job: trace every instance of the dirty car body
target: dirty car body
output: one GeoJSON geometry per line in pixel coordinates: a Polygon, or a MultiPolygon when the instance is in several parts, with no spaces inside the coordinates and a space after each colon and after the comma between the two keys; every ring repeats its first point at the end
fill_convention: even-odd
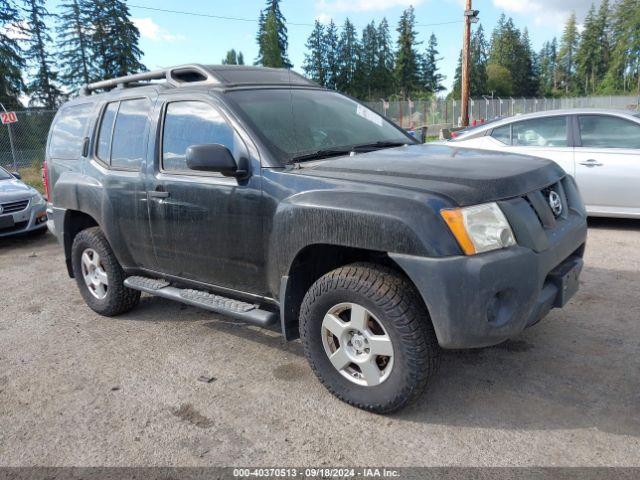
{"type": "MultiPolygon", "coordinates": [[[[278,323],[287,341],[301,336],[310,362],[321,380],[335,395],[359,407],[382,412],[400,408],[406,401],[390,400],[399,370],[415,367],[410,358],[423,347],[404,350],[401,338],[407,332],[388,319],[381,294],[398,288],[396,297],[407,294],[416,314],[405,322],[422,322],[420,343],[431,335],[441,348],[470,348],[498,344],[534,324],[555,307],[563,307],[577,288],[586,236],[585,212],[573,180],[553,162],[531,157],[422,145],[382,117],[353,100],[320,87],[288,71],[242,67],[208,67],[193,65],[167,70],[165,83],[140,86],[111,89],[118,81],[95,86],[109,91],[81,97],[63,106],[52,126],[47,153],[47,179],[53,228],[65,250],[70,276],[81,274],[93,295],[102,273],[110,282],[99,290],[113,290],[113,275],[129,289],[152,293],[240,318],[261,326],[278,323]],[[105,241],[93,248],[89,234],[75,264],[74,249],[83,231],[101,234],[105,241]],[[358,282],[370,287],[375,279],[390,288],[348,290],[358,282]],[[366,319],[360,328],[348,328],[361,313],[366,319]],[[101,260],[112,251],[116,268],[101,260]],[[323,347],[327,357],[314,357],[323,347]],[[342,369],[336,358],[345,353],[342,369]],[[323,368],[334,365],[340,374],[323,368]]],[[[102,311],[94,297],[86,294],[90,307],[102,311]]]]}

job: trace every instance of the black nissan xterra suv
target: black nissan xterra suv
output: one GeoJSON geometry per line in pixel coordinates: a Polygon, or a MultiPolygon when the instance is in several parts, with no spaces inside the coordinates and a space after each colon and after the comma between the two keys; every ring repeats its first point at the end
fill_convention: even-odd
{"type": "Polygon", "coordinates": [[[586,214],[573,179],[551,161],[524,156],[423,145],[378,114],[350,98],[322,88],[291,71],[253,67],[188,65],[94,83],[60,109],[51,127],[47,148],[45,175],[52,229],[63,246],[68,270],[89,307],[106,317],[133,309],[143,291],[263,326],[279,325],[286,341],[301,338],[307,359],[320,381],[336,396],[352,405],[378,413],[402,408],[419,395],[436,368],[439,348],[471,348],[499,344],[540,320],[554,307],[562,307],[577,290],[586,236],[586,214]]]}

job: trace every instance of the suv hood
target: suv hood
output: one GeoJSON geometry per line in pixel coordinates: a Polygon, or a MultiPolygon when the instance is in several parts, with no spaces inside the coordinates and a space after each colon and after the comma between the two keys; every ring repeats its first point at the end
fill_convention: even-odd
{"type": "Polygon", "coordinates": [[[0,203],[3,203],[27,199],[36,192],[33,188],[28,186],[19,180],[12,178],[13,179],[0,180],[0,203]]]}
{"type": "Polygon", "coordinates": [[[551,161],[534,157],[498,152],[464,149],[441,145],[410,145],[410,146],[387,149],[351,156],[336,157],[302,165],[301,174],[321,177],[412,189],[446,196],[461,207],[519,196],[545,187],[556,182],[566,174],[561,167],[551,161]]]}

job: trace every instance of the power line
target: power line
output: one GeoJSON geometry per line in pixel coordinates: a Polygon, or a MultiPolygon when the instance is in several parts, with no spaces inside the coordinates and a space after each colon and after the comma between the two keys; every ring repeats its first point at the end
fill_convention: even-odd
{"type": "MultiPolygon", "coordinates": [[[[130,4],[129,7],[166,13],[179,14],[184,15],[233,21],[252,22],[257,24],[258,20],[254,18],[246,18],[215,15],[201,12],[197,12],[174,10],[130,4]]],[[[456,20],[452,21],[425,24],[416,24],[415,27],[429,27],[454,24],[463,22],[463,20],[456,20]]],[[[287,21],[286,24],[290,26],[298,26],[313,27],[315,24],[307,23],[291,22],[287,21]]]]}

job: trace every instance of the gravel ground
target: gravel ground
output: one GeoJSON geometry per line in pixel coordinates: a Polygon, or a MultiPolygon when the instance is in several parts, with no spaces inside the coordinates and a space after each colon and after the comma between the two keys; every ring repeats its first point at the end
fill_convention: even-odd
{"type": "Polygon", "coordinates": [[[591,222],[582,289],[565,309],[554,311],[543,321],[502,346],[478,350],[445,353],[440,371],[419,403],[393,416],[378,416],[349,407],[328,394],[309,371],[298,342],[286,345],[275,332],[256,329],[200,310],[145,296],[136,310],[113,319],[101,318],[84,305],[73,280],[66,275],[62,251],[51,235],[0,241],[0,466],[86,466],[357,465],[589,466],[594,465],[640,466],[640,221],[597,221],[591,222]],[[215,377],[209,384],[198,379],[215,377]]]}

